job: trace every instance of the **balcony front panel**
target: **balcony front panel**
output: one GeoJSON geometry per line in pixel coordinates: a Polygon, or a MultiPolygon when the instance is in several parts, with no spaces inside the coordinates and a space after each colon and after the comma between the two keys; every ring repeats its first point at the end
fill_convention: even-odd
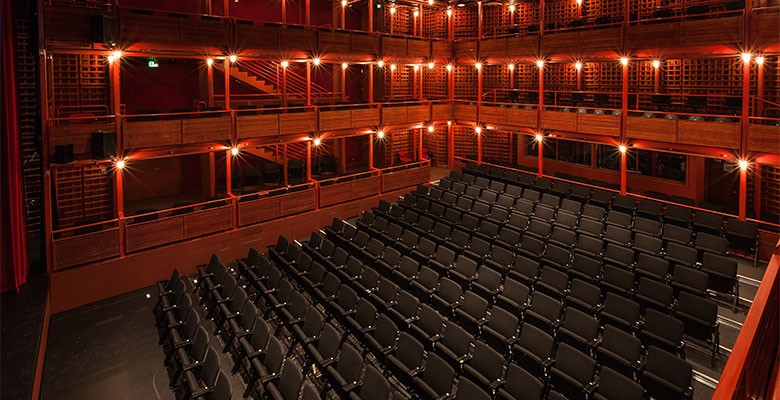
{"type": "Polygon", "coordinates": [[[339,31],[333,32],[326,30],[320,30],[318,33],[318,49],[321,54],[349,54],[351,51],[351,40],[349,32],[339,31]]]}
{"type": "Polygon", "coordinates": [[[285,216],[291,215],[307,211],[314,210],[316,207],[316,198],[317,194],[315,189],[312,188],[291,193],[279,196],[280,200],[280,215],[285,216]]]}
{"type": "Polygon", "coordinates": [[[239,226],[244,226],[277,218],[281,216],[280,199],[281,196],[277,196],[273,197],[269,197],[248,201],[240,201],[238,204],[238,222],[239,226]]]}
{"type": "Polygon", "coordinates": [[[621,44],[621,29],[604,29],[592,31],[585,30],[581,31],[554,33],[545,34],[543,42],[543,54],[549,56],[558,54],[571,55],[575,55],[591,53],[615,53],[619,52],[621,44]]]}
{"type": "Polygon", "coordinates": [[[379,192],[380,176],[372,176],[370,177],[362,178],[350,180],[343,182],[328,184],[321,186],[319,191],[320,199],[320,206],[324,207],[378,194],[379,192]]]}
{"type": "Polygon", "coordinates": [[[506,112],[507,114],[507,124],[512,125],[524,127],[535,127],[536,125],[537,114],[536,110],[531,110],[519,108],[508,108],[506,112]]]}
{"type": "Polygon", "coordinates": [[[415,123],[422,122],[430,120],[431,115],[430,112],[430,105],[424,105],[408,106],[407,117],[407,123],[415,123]]]}
{"type": "Polygon", "coordinates": [[[112,123],[99,123],[95,124],[69,124],[57,125],[50,127],[48,132],[50,148],[49,150],[51,154],[54,154],[56,145],[73,144],[73,155],[89,154],[91,151],[91,137],[93,132],[104,131],[116,131],[116,125],[112,123]]]}
{"type": "Polygon", "coordinates": [[[351,117],[351,111],[347,109],[342,110],[330,111],[320,111],[319,116],[319,127],[320,131],[331,131],[352,128],[351,117]]]}
{"type": "Polygon", "coordinates": [[[445,120],[452,120],[452,106],[449,104],[432,104],[432,120],[440,121],[445,120]]]}
{"type": "Polygon", "coordinates": [[[406,40],[407,39],[403,38],[384,36],[382,39],[382,55],[386,57],[395,57],[404,58],[408,56],[407,45],[406,40]]]}
{"type": "Polygon", "coordinates": [[[407,41],[407,46],[408,56],[417,59],[426,59],[430,58],[431,54],[431,42],[427,40],[415,39],[409,38],[407,41]]]}
{"type": "Polygon", "coordinates": [[[538,55],[536,51],[538,40],[538,35],[529,35],[531,36],[513,37],[507,38],[507,55],[509,58],[532,57],[537,57],[538,55]]]}
{"type": "Polygon", "coordinates": [[[542,111],[541,118],[541,128],[545,129],[575,132],[577,131],[577,114],[570,112],[548,111],[542,111]]]}
{"type": "Polygon", "coordinates": [[[231,205],[189,213],[184,215],[183,223],[184,229],[184,237],[189,238],[201,236],[231,229],[233,225],[233,209],[231,205]]]}
{"type": "Polygon", "coordinates": [[[119,26],[120,42],[126,45],[131,45],[135,43],[157,43],[172,44],[184,46],[201,46],[222,47],[230,43],[232,27],[229,19],[224,19],[217,17],[189,15],[183,14],[157,14],[145,11],[122,9],[119,26]]]}
{"type": "Polygon", "coordinates": [[[508,54],[507,51],[507,42],[505,38],[500,38],[496,39],[486,40],[480,42],[479,52],[480,59],[489,58],[506,58],[508,54]]]}
{"type": "Polygon", "coordinates": [[[460,120],[467,122],[477,122],[477,106],[468,104],[456,103],[453,107],[453,112],[455,119],[460,120]]]}
{"type": "Polygon", "coordinates": [[[731,149],[739,149],[739,134],[740,126],[739,122],[720,122],[700,121],[678,120],[678,142],[681,143],[694,145],[719,147],[731,149]]]}
{"type": "Polygon", "coordinates": [[[677,120],[661,118],[650,118],[639,116],[629,116],[627,119],[627,126],[626,137],[634,139],[640,139],[657,141],[673,143],[677,141],[677,120]]]}
{"type": "Polygon", "coordinates": [[[316,113],[312,111],[306,112],[279,114],[279,133],[282,135],[300,133],[310,133],[316,131],[316,113]]]}
{"type": "MultiPolygon", "coordinates": [[[[300,52],[306,54],[314,50],[316,41],[316,32],[313,30],[295,26],[288,26],[283,28],[278,28],[278,40],[275,42],[263,42],[266,46],[270,44],[277,45],[280,51],[287,54],[300,52]]],[[[240,43],[243,40],[237,34],[236,41],[240,43]]]]}
{"type": "Polygon", "coordinates": [[[686,21],[679,22],[680,26],[678,36],[678,46],[683,47],[698,47],[723,46],[732,49],[740,48],[743,30],[742,25],[743,17],[736,16],[734,17],[686,21]]]}
{"type": "Polygon", "coordinates": [[[52,240],[53,262],[53,269],[59,269],[119,256],[119,228],[105,229],[98,232],[57,239],[52,240]]]}
{"type": "Polygon", "coordinates": [[[217,141],[225,141],[230,139],[231,124],[232,120],[230,116],[225,116],[221,117],[185,119],[181,121],[182,125],[182,144],[202,143],[217,141]]]}
{"type": "Polygon", "coordinates": [[[238,115],[236,124],[237,136],[239,140],[257,137],[275,136],[279,134],[279,115],[275,114],[268,115],[238,115]]]}
{"type": "Polygon", "coordinates": [[[390,125],[405,124],[407,121],[407,106],[386,106],[382,108],[382,123],[386,125],[390,125]]]}
{"type": "Polygon", "coordinates": [[[482,106],[480,109],[480,122],[490,124],[505,125],[507,122],[507,109],[503,107],[495,106],[482,106]]]}
{"type": "Polygon", "coordinates": [[[383,189],[386,192],[397,190],[430,181],[430,166],[422,166],[415,168],[408,169],[387,173],[383,173],[382,177],[383,189]]]}
{"type": "Polygon", "coordinates": [[[351,42],[351,53],[359,55],[374,55],[379,54],[379,36],[368,33],[357,32],[353,32],[350,34],[351,42]]]}
{"type": "Polygon", "coordinates": [[[765,125],[753,124],[751,123],[748,127],[748,147],[749,151],[757,152],[761,153],[780,154],[780,126],[774,125],[765,125]]]}
{"type": "Polygon", "coordinates": [[[79,42],[86,43],[90,42],[90,18],[94,15],[101,15],[101,11],[84,9],[56,7],[46,7],[44,13],[44,27],[47,41],[72,42],[79,42]]]}
{"type": "Polygon", "coordinates": [[[751,40],[753,44],[752,48],[771,48],[776,51],[780,46],[780,22],[780,12],[774,11],[775,12],[757,13],[752,16],[751,23],[751,40]]]}
{"type": "Polygon", "coordinates": [[[131,223],[126,227],[125,232],[126,251],[129,253],[157,246],[182,240],[184,239],[184,227],[183,222],[184,216],[175,216],[167,217],[152,221],[135,223],[131,223]]]}
{"type": "Polygon", "coordinates": [[[123,130],[124,148],[131,149],[178,145],[182,143],[182,120],[163,120],[159,121],[125,121],[123,130]]]}
{"type": "Polygon", "coordinates": [[[352,128],[369,128],[378,126],[380,117],[379,114],[379,109],[375,107],[369,108],[354,109],[350,110],[350,114],[352,123],[352,128]]]}
{"type": "Polygon", "coordinates": [[[452,45],[445,41],[432,41],[432,57],[438,59],[448,59],[452,57],[452,45]]]}
{"type": "Polygon", "coordinates": [[[462,62],[471,61],[477,59],[477,41],[462,41],[460,42],[455,42],[453,45],[453,56],[462,62]]]}
{"type": "Polygon", "coordinates": [[[612,136],[620,136],[620,115],[594,114],[581,114],[577,113],[577,131],[579,132],[597,135],[612,136]]]}

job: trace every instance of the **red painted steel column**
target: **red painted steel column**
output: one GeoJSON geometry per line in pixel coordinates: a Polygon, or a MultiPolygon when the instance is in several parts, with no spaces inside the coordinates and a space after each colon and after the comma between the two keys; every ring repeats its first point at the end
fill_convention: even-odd
{"type": "Polygon", "coordinates": [[[620,194],[625,196],[627,189],[627,157],[628,159],[627,151],[621,151],[621,162],[620,179],[621,179],[620,186],[620,194]]]}
{"type": "Polygon", "coordinates": [[[368,165],[369,169],[373,169],[374,167],[374,135],[369,133],[368,138],[369,143],[368,148],[368,165]]]}
{"type": "Polygon", "coordinates": [[[307,147],[307,151],[306,172],[306,177],[307,181],[311,181],[312,177],[311,176],[311,166],[312,162],[311,149],[311,145],[312,145],[311,141],[307,141],[306,143],[307,147]]]}
{"type": "Polygon", "coordinates": [[[746,218],[747,196],[747,168],[740,168],[739,197],[739,212],[738,219],[744,221],[746,218]]]}
{"type": "Polygon", "coordinates": [[[660,71],[660,60],[659,62],[659,67],[655,68],[654,66],[654,93],[659,93],[660,91],[661,82],[660,71]]]}
{"type": "Polygon", "coordinates": [[[753,173],[754,178],[753,185],[753,194],[754,202],[753,207],[756,219],[761,219],[761,212],[762,182],[762,169],[760,164],[756,163],[753,167],[754,168],[753,173]]]}
{"type": "Polygon", "coordinates": [[[420,69],[419,80],[419,101],[423,102],[424,98],[424,92],[423,88],[424,76],[425,67],[421,67],[420,69]]]}
{"type": "Polygon", "coordinates": [[[115,207],[118,220],[119,234],[120,238],[119,243],[120,256],[124,256],[126,254],[125,243],[125,217],[124,212],[123,179],[123,170],[121,169],[115,168],[115,207]]]}
{"type": "Polygon", "coordinates": [[[312,104],[311,87],[311,67],[312,63],[308,60],[306,63],[306,102],[307,106],[311,106],[312,104]]]}
{"type": "MultiPolygon", "coordinates": [[[[480,66],[477,69],[477,85],[478,83],[477,104],[479,106],[481,106],[482,102],[483,90],[483,79],[482,68],[481,64],[476,64],[480,66]]],[[[479,107],[477,112],[479,113],[479,107]]]]}
{"type": "Polygon", "coordinates": [[[480,133],[477,133],[477,161],[480,165],[482,162],[482,132],[478,132],[480,133]]]}
{"type": "Polygon", "coordinates": [[[538,166],[537,176],[540,177],[543,175],[543,138],[542,140],[538,140],[537,145],[538,143],[538,155],[537,153],[538,159],[538,163],[537,168],[538,166]]]}
{"type": "Polygon", "coordinates": [[[345,17],[346,7],[344,1],[345,0],[342,0],[341,7],[341,29],[346,29],[346,21],[345,17]]]}
{"type": "Polygon", "coordinates": [[[368,73],[368,102],[373,104],[374,100],[374,72],[373,65],[369,64],[368,73]]]}
{"type": "Polygon", "coordinates": [[[283,25],[287,23],[286,0],[281,0],[281,15],[282,23],[283,25]]]}
{"type": "Polygon", "coordinates": [[[213,151],[209,153],[209,196],[211,197],[215,196],[216,192],[216,182],[215,159],[215,154],[213,151]]]}
{"type": "Polygon", "coordinates": [[[286,142],[283,146],[284,155],[283,158],[283,171],[284,177],[283,181],[285,186],[288,186],[289,182],[288,181],[288,166],[289,162],[288,151],[288,145],[286,142]]]}
{"type": "Polygon", "coordinates": [[[542,111],[544,104],[544,64],[537,65],[539,72],[538,81],[539,79],[538,96],[537,119],[537,128],[541,129],[541,119],[542,111]]]}
{"type": "Polygon", "coordinates": [[[207,99],[209,108],[214,106],[214,86],[213,65],[213,61],[207,63],[207,99]]]}
{"type": "Polygon", "coordinates": [[[310,0],[305,0],[305,25],[307,26],[311,25],[311,21],[310,0]]]}
{"type": "Polygon", "coordinates": [[[224,109],[228,110],[230,107],[230,62],[228,58],[223,59],[224,75],[224,109]]]}
{"type": "Polygon", "coordinates": [[[346,93],[346,67],[345,69],[343,64],[341,70],[341,83],[342,101],[346,101],[347,96],[346,93]]]}
{"type": "Polygon", "coordinates": [[[368,32],[373,32],[373,23],[374,5],[373,0],[368,0],[368,32]]]}
{"type": "Polygon", "coordinates": [[[282,107],[286,107],[288,106],[287,85],[287,67],[282,66],[282,86],[281,84],[282,89],[282,107]]]}
{"type": "MultiPolygon", "coordinates": [[[[743,77],[742,100],[742,108],[740,130],[740,147],[738,164],[742,161],[747,162],[748,152],[747,140],[748,132],[750,92],[750,75],[751,57],[743,57],[743,77]]],[[[747,168],[740,167],[740,171],[739,214],[739,220],[745,220],[746,216],[747,198],[747,168]]]]}
{"type": "Polygon", "coordinates": [[[758,101],[756,103],[755,108],[753,111],[753,115],[757,117],[764,117],[765,104],[763,101],[765,96],[764,79],[764,69],[765,57],[759,56],[757,59],[757,90],[756,97],[758,101]]]}
{"type": "Polygon", "coordinates": [[[454,169],[455,165],[454,156],[455,158],[455,151],[454,128],[452,124],[448,124],[447,132],[448,158],[448,169],[454,169]]]}

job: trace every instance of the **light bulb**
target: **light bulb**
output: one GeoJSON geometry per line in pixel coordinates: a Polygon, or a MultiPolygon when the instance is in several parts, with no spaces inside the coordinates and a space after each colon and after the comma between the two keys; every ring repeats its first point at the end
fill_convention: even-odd
{"type": "Polygon", "coordinates": [[[626,57],[621,57],[620,59],[620,63],[625,66],[628,65],[629,59],[626,57]]]}
{"type": "Polygon", "coordinates": [[[319,58],[314,58],[312,61],[315,66],[319,66],[321,63],[321,59],[319,58]]]}
{"type": "Polygon", "coordinates": [[[116,169],[121,170],[125,168],[126,164],[125,160],[117,160],[115,164],[116,169]]]}
{"type": "Polygon", "coordinates": [[[653,68],[657,69],[660,68],[660,60],[653,60],[652,63],[653,68]]]}
{"type": "Polygon", "coordinates": [[[347,69],[348,67],[348,63],[345,62],[341,64],[342,69],[347,69]]]}
{"type": "Polygon", "coordinates": [[[752,55],[751,54],[746,52],[747,53],[742,53],[742,55],[741,56],[744,63],[749,63],[751,59],[752,55]]]}
{"type": "Polygon", "coordinates": [[[435,127],[433,125],[429,125],[427,128],[428,133],[433,133],[435,131],[435,127]]]}
{"type": "Polygon", "coordinates": [[[626,153],[627,149],[628,148],[624,145],[619,145],[619,147],[618,147],[620,152],[622,153],[626,153]]]}
{"type": "Polygon", "coordinates": [[[739,160],[738,163],[740,169],[743,170],[747,169],[749,165],[748,161],[744,160],[739,160]]]}
{"type": "Polygon", "coordinates": [[[206,62],[208,66],[212,66],[214,62],[215,61],[211,58],[208,58],[206,61],[206,62]]]}
{"type": "Polygon", "coordinates": [[[229,60],[231,63],[235,63],[237,60],[237,56],[235,55],[231,55],[229,56],[229,60]]]}
{"type": "Polygon", "coordinates": [[[543,140],[543,135],[541,134],[536,134],[535,137],[536,141],[541,143],[543,140]]]}
{"type": "Polygon", "coordinates": [[[280,64],[282,68],[287,68],[289,66],[289,62],[285,60],[286,61],[282,61],[280,64]]]}
{"type": "Polygon", "coordinates": [[[475,68],[478,70],[480,70],[482,67],[482,63],[480,62],[476,62],[475,64],[475,68]]]}
{"type": "Polygon", "coordinates": [[[540,59],[539,58],[536,62],[537,67],[539,68],[543,68],[544,66],[544,60],[540,59]]]}
{"type": "Polygon", "coordinates": [[[450,64],[447,64],[446,69],[449,72],[451,72],[453,68],[454,67],[450,64]]]}
{"type": "Polygon", "coordinates": [[[508,67],[509,71],[514,71],[515,67],[515,65],[513,64],[508,64],[508,67]]]}
{"type": "Polygon", "coordinates": [[[509,8],[510,13],[514,13],[515,11],[515,5],[510,3],[509,8]]]}
{"type": "Polygon", "coordinates": [[[765,60],[764,56],[758,56],[756,59],[756,63],[759,65],[763,65],[763,64],[765,60]]]}
{"type": "Polygon", "coordinates": [[[314,138],[313,143],[314,146],[317,147],[321,145],[321,139],[319,138],[314,138]]]}
{"type": "Polygon", "coordinates": [[[379,130],[376,135],[378,139],[383,139],[385,135],[385,132],[383,130],[379,130]]]}
{"type": "Polygon", "coordinates": [[[230,150],[231,155],[233,156],[237,156],[239,153],[239,148],[237,147],[232,147],[230,150]]]}
{"type": "Polygon", "coordinates": [[[474,128],[475,133],[480,134],[481,134],[482,130],[482,128],[478,126],[474,128]]]}
{"type": "Polygon", "coordinates": [[[382,60],[378,60],[377,62],[377,66],[380,68],[384,67],[384,61],[382,60]]]}
{"type": "Polygon", "coordinates": [[[582,63],[578,61],[578,62],[575,63],[575,68],[578,72],[579,71],[582,69],[582,63]]]}
{"type": "Polygon", "coordinates": [[[428,68],[431,69],[433,69],[435,64],[433,63],[435,62],[429,62],[428,64],[428,68]]]}
{"type": "Polygon", "coordinates": [[[390,70],[393,71],[395,71],[397,67],[396,64],[391,64],[390,66],[390,70]]]}

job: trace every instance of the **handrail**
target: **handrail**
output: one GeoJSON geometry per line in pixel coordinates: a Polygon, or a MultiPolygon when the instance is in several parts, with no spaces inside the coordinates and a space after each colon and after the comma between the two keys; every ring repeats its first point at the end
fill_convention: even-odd
{"type": "Polygon", "coordinates": [[[116,123],[116,115],[110,115],[88,116],[73,116],[69,117],[49,118],[48,120],[49,126],[64,125],[87,125],[91,123],[100,123],[99,121],[105,120],[105,123],[116,123]]]}
{"type": "MultiPolygon", "coordinates": [[[[52,236],[61,234],[67,232],[72,232],[76,230],[98,226],[113,224],[118,225],[111,228],[117,228],[120,220],[119,218],[116,218],[108,220],[102,221],[86,224],[68,227],[69,228],[64,228],[51,231],[52,236]]],[[[53,238],[53,240],[57,240],[57,238],[53,238]]],[[[93,231],[88,233],[94,233],[93,231]]]]}
{"type": "Polygon", "coordinates": [[[728,359],[719,379],[718,385],[713,395],[713,399],[731,399],[754,398],[770,398],[772,394],[766,393],[778,351],[778,312],[777,307],[779,299],[780,242],[778,242],[772,257],[728,359]],[[768,366],[768,370],[763,368],[768,366]]]}
{"type": "Polygon", "coordinates": [[[408,163],[399,165],[390,166],[392,167],[378,168],[378,170],[383,174],[391,173],[396,172],[400,170],[404,170],[422,167],[425,166],[430,166],[430,160],[419,160],[408,163]]]}
{"type": "Polygon", "coordinates": [[[62,117],[63,112],[68,110],[72,110],[71,115],[74,113],[88,113],[97,110],[102,113],[96,116],[104,116],[109,114],[109,107],[106,105],[89,105],[85,106],[83,105],[73,106],[63,105],[56,108],[55,114],[60,118],[68,118],[66,117],[62,117]]]}
{"type": "MultiPolygon", "coordinates": [[[[136,223],[134,219],[155,215],[161,215],[167,213],[173,213],[173,211],[191,209],[198,207],[203,207],[207,205],[212,204],[222,203],[223,207],[229,205],[229,197],[219,199],[211,200],[204,202],[190,204],[178,207],[174,207],[166,209],[128,216],[120,219],[127,221],[128,220],[133,220],[132,224],[136,223]]],[[[204,209],[190,212],[186,214],[194,213],[200,211],[204,211],[204,209]]],[[[176,216],[186,215],[185,214],[176,215],[176,216]]]]}
{"type": "Polygon", "coordinates": [[[176,117],[181,117],[202,116],[206,115],[211,116],[230,115],[231,110],[210,110],[208,111],[178,112],[161,113],[149,114],[126,114],[121,116],[124,120],[140,118],[155,118],[174,117],[173,119],[177,119],[176,117]]]}
{"type": "Polygon", "coordinates": [[[287,194],[296,191],[300,188],[315,188],[316,184],[313,182],[305,182],[305,183],[293,185],[284,186],[279,188],[269,189],[256,192],[242,194],[240,195],[234,195],[234,197],[238,199],[240,203],[244,198],[255,197],[258,199],[278,196],[279,195],[287,194]]]}
{"type": "Polygon", "coordinates": [[[337,176],[332,178],[317,180],[319,179],[312,179],[318,186],[322,186],[323,184],[338,183],[343,183],[340,181],[345,181],[363,178],[368,177],[381,176],[381,172],[378,170],[372,169],[374,170],[369,170],[352,174],[337,176]]]}

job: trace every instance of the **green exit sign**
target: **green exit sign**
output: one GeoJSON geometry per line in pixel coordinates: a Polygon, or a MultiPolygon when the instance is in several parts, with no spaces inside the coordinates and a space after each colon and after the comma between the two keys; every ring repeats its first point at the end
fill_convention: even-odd
{"type": "Polygon", "coordinates": [[[159,64],[156,58],[154,57],[149,57],[147,61],[147,66],[150,68],[158,68],[159,66],[159,64]]]}

